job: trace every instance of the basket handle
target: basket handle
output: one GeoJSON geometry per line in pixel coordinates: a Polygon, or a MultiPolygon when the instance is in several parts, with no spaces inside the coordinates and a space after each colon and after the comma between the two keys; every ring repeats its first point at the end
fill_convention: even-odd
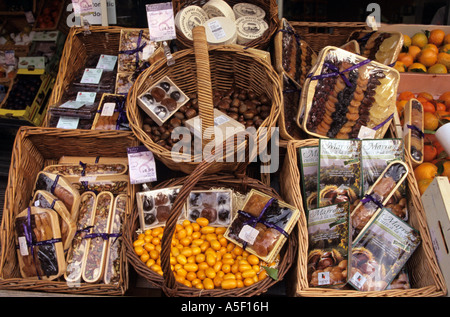
{"type": "Polygon", "coordinates": [[[205,134],[204,133],[206,129],[214,127],[214,117],[213,96],[211,78],[208,45],[206,38],[205,26],[197,26],[192,29],[193,35],[193,39],[195,59],[197,71],[197,85],[199,112],[201,120],[201,125],[202,141],[203,147],[215,138],[212,134],[211,139],[205,139],[205,134]]]}

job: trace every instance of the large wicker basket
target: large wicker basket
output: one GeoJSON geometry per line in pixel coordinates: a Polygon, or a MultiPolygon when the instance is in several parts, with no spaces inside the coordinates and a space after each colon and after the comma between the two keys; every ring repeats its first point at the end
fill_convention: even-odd
{"type": "MultiPolygon", "coordinates": [[[[51,128],[21,127],[18,132],[14,144],[5,199],[0,236],[1,251],[0,266],[0,289],[9,290],[41,291],[55,293],[65,293],[89,295],[123,295],[128,287],[128,266],[124,248],[122,248],[121,259],[121,277],[118,284],[96,284],[80,283],[79,287],[70,286],[63,280],[48,281],[21,278],[18,265],[14,235],[14,220],[16,215],[29,205],[34,186],[34,182],[38,173],[46,166],[56,162],[63,156],[94,156],[127,157],[127,147],[139,145],[130,131],[127,135],[113,131],[66,130],[51,128]]],[[[126,223],[134,202],[135,186],[129,185],[127,192],[128,197],[126,223]]]]}
{"type": "MultiPolygon", "coordinates": [[[[278,12],[278,5],[276,0],[270,0],[266,1],[260,0],[250,0],[245,2],[253,4],[258,6],[264,10],[266,14],[265,19],[267,21],[269,28],[263,35],[263,36],[246,44],[246,47],[251,47],[261,49],[267,49],[271,42],[271,40],[277,29],[279,21],[278,12]]],[[[172,0],[175,15],[184,8],[190,5],[202,6],[208,2],[207,0],[190,0],[186,1],[178,0],[172,0]]],[[[176,42],[179,49],[193,48],[193,41],[187,38],[178,28],[176,31],[176,42]]],[[[229,0],[225,0],[231,7],[236,4],[243,1],[229,0]]]]}
{"type": "MultiPolygon", "coordinates": [[[[271,138],[271,128],[275,127],[279,116],[282,99],[279,77],[271,66],[261,57],[238,45],[212,46],[208,47],[204,27],[199,26],[194,29],[195,48],[174,52],[175,65],[167,66],[166,60],[158,60],[141,73],[130,90],[127,99],[127,116],[133,132],[142,143],[153,152],[153,154],[172,170],[188,173],[193,171],[203,159],[201,155],[180,154],[175,161],[172,155],[172,151],[154,142],[150,136],[142,129],[145,115],[137,103],[137,98],[166,75],[186,94],[197,93],[200,117],[202,124],[202,132],[214,125],[213,110],[213,90],[229,90],[233,85],[239,88],[253,91],[258,94],[265,93],[272,102],[270,113],[253,136],[261,149],[271,138]]],[[[226,156],[231,153],[225,151],[222,161],[218,160],[209,166],[208,173],[215,173],[221,171],[230,171],[241,170],[256,157],[256,151],[252,152],[244,162],[229,162],[226,156]]],[[[243,142],[235,146],[236,153],[243,149],[249,149],[248,142],[243,142]]]]}
{"type": "Polygon", "coordinates": [[[318,52],[326,46],[334,46],[339,47],[346,43],[347,40],[351,33],[355,31],[366,29],[367,25],[362,22],[304,22],[290,21],[290,23],[295,30],[300,36],[300,37],[310,45],[312,49],[318,52]]]}
{"type": "MultiPolygon", "coordinates": [[[[420,195],[414,175],[411,167],[407,176],[409,223],[419,231],[423,242],[408,261],[409,275],[411,282],[411,289],[403,290],[392,290],[363,292],[354,290],[344,290],[309,287],[307,279],[307,263],[308,241],[307,224],[304,212],[300,218],[298,226],[299,242],[296,277],[291,290],[293,296],[315,297],[324,296],[381,297],[435,297],[447,295],[447,288],[443,276],[439,268],[432,244],[420,195]]],[[[306,139],[308,140],[293,141],[289,142],[281,176],[284,181],[281,185],[282,197],[289,203],[304,211],[300,186],[300,174],[298,166],[298,149],[305,146],[315,146],[319,144],[318,139],[306,139]]]]}
{"type": "Polygon", "coordinates": [[[173,205],[171,213],[166,223],[164,233],[161,242],[161,267],[164,274],[161,276],[146,266],[135,253],[132,242],[137,238],[137,231],[139,224],[138,213],[134,212],[124,228],[125,236],[125,244],[129,261],[139,275],[145,279],[153,286],[161,289],[167,296],[194,297],[249,297],[263,294],[272,286],[284,278],[295,261],[298,240],[296,227],[292,232],[280,252],[280,259],[278,267],[278,280],[266,278],[250,286],[228,290],[223,289],[201,290],[176,282],[171,268],[170,257],[172,238],[175,232],[176,225],[184,203],[192,189],[229,188],[244,194],[248,193],[252,188],[277,198],[281,199],[278,193],[272,188],[255,179],[245,176],[236,176],[231,173],[211,174],[204,174],[212,163],[205,160],[188,176],[167,180],[157,185],[154,189],[183,185],[173,205]]]}

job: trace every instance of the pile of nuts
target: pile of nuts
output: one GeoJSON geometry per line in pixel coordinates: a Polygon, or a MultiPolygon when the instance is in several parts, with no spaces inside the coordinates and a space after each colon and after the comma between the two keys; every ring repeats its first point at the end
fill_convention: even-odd
{"type": "MultiPolygon", "coordinates": [[[[213,90],[213,103],[214,107],[245,126],[245,128],[253,127],[257,130],[266,118],[270,115],[272,101],[265,93],[259,94],[242,89],[234,87],[225,91],[213,90]]],[[[199,115],[199,105],[196,93],[187,96],[191,99],[184,105],[167,121],[162,126],[158,126],[151,118],[146,116],[143,121],[143,130],[151,137],[152,141],[165,148],[171,150],[173,145],[179,141],[171,138],[171,134],[174,128],[185,125],[186,120],[191,119],[199,115]]]]}

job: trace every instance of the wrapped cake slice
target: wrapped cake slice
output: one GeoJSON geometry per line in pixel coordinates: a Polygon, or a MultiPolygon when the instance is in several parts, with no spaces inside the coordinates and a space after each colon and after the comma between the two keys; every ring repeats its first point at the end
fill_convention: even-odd
{"type": "Polygon", "coordinates": [[[422,104],[416,99],[412,99],[405,105],[404,112],[404,118],[403,137],[405,146],[405,150],[411,160],[413,167],[417,166],[423,162],[424,140],[424,112],[422,104]]]}

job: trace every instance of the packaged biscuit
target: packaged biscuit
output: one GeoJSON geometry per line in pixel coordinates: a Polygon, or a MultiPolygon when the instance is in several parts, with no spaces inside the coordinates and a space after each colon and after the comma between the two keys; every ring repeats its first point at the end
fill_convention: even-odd
{"type": "Polygon", "coordinates": [[[306,147],[300,147],[298,151],[299,151],[300,166],[301,180],[301,184],[304,206],[306,212],[311,209],[317,208],[317,203],[318,197],[317,193],[318,181],[319,150],[319,146],[308,146],[306,147]]]}
{"type": "Polygon", "coordinates": [[[372,220],[352,245],[351,266],[348,283],[356,289],[362,291],[378,291],[385,290],[388,286],[401,271],[407,261],[421,243],[421,239],[418,231],[413,228],[407,223],[397,217],[388,210],[383,208],[372,220]]]}

